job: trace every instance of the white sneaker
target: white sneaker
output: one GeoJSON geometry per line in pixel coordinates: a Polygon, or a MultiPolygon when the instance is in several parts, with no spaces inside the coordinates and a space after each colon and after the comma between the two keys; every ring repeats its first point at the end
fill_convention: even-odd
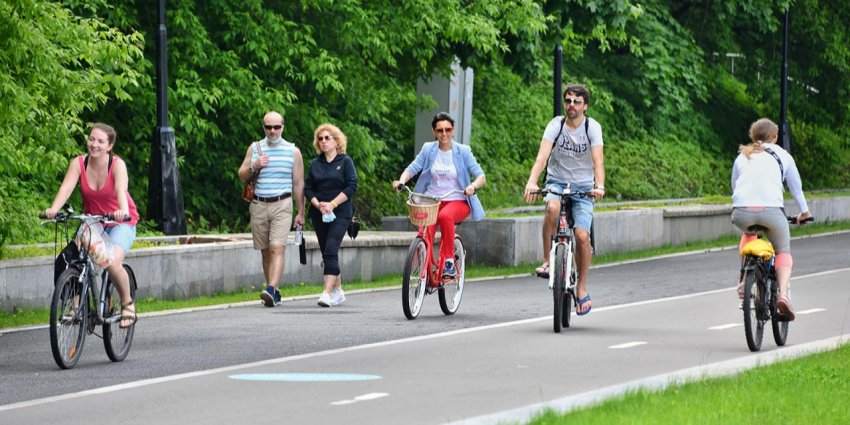
{"type": "Polygon", "coordinates": [[[331,301],[331,305],[337,305],[341,304],[346,300],[344,292],[341,288],[337,288],[331,293],[330,297],[331,301]]]}
{"type": "Polygon", "coordinates": [[[319,298],[318,303],[319,306],[325,307],[329,307],[333,304],[332,303],[330,295],[326,292],[323,292],[319,298]]]}

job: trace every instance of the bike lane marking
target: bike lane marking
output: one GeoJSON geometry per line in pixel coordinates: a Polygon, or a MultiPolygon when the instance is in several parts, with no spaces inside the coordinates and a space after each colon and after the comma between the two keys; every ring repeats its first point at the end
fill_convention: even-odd
{"type": "Polygon", "coordinates": [[[731,324],[727,324],[710,327],[709,330],[723,330],[732,328],[740,326],[744,326],[742,324],[738,323],[729,323],[731,324]]]}
{"type": "Polygon", "coordinates": [[[347,405],[353,404],[358,402],[365,401],[375,400],[381,398],[389,396],[389,393],[369,393],[363,395],[357,396],[352,399],[342,400],[331,402],[330,405],[338,406],[347,405]]]}
{"type": "Polygon", "coordinates": [[[632,342],[624,343],[622,344],[614,345],[607,347],[610,349],[620,349],[631,348],[648,344],[648,342],[644,341],[634,341],[632,342]]]}

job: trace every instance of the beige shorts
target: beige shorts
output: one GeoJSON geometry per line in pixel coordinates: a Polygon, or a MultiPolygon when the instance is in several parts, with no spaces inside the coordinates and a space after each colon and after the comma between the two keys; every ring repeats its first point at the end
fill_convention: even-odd
{"type": "Polygon", "coordinates": [[[292,197],[286,199],[270,203],[255,201],[250,203],[251,226],[253,239],[253,245],[256,250],[267,249],[270,245],[285,246],[292,223],[292,197]]]}

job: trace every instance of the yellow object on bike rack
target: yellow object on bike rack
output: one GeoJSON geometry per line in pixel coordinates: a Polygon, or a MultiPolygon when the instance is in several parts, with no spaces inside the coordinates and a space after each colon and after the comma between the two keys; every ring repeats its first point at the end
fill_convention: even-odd
{"type": "Polygon", "coordinates": [[[763,239],[757,239],[747,243],[742,249],[740,254],[741,256],[752,255],[759,257],[766,261],[770,259],[774,255],[774,251],[773,247],[770,242],[763,239]]]}

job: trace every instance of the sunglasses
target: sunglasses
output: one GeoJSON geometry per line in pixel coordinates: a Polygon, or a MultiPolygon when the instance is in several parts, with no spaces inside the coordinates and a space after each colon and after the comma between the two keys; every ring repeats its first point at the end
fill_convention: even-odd
{"type": "Polygon", "coordinates": [[[580,105],[583,103],[583,99],[581,98],[565,98],[564,101],[565,104],[570,105],[568,104],[580,105]]]}
{"type": "Polygon", "coordinates": [[[453,128],[451,127],[447,128],[438,128],[434,130],[435,132],[440,134],[449,133],[453,131],[453,128]]]}
{"type": "Polygon", "coordinates": [[[284,126],[280,125],[264,125],[264,128],[267,130],[279,130],[284,126]]]}
{"type": "Polygon", "coordinates": [[[324,136],[319,136],[315,139],[319,142],[321,142],[327,140],[329,141],[334,139],[333,138],[331,135],[326,135],[324,136]]]}

